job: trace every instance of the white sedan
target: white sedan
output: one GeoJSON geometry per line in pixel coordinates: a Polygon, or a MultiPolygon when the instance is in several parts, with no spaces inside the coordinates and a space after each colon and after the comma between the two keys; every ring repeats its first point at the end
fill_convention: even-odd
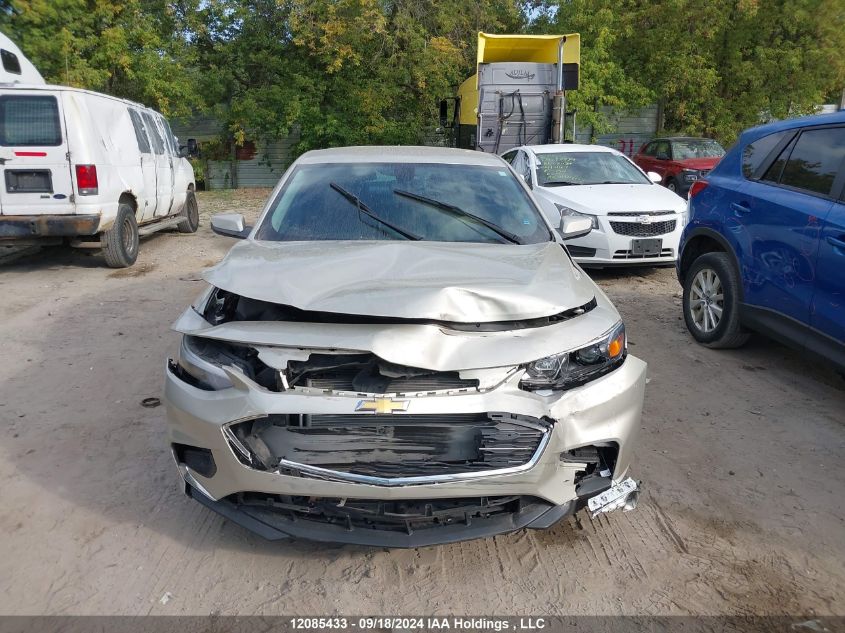
{"type": "Polygon", "coordinates": [[[626,265],[673,265],[677,257],[679,241],[687,216],[687,201],[657,183],[660,175],[644,172],[622,153],[604,146],[569,144],[521,146],[501,155],[528,184],[553,226],[560,224],[560,216],[587,216],[592,220],[593,230],[586,236],[568,241],[567,246],[573,258],[582,266],[599,267],[626,265]]]}

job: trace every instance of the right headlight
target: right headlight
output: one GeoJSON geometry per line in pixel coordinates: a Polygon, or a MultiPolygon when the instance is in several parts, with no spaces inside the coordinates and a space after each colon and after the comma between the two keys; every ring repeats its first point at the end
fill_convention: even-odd
{"type": "Polygon", "coordinates": [[[597,216],[580,212],[560,204],[555,203],[555,206],[561,214],[561,216],[568,216],[589,218],[592,224],[592,228],[596,230],[600,229],[600,227],[597,216]]]}
{"type": "Polygon", "coordinates": [[[588,345],[575,350],[546,357],[530,363],[525,368],[525,373],[520,383],[521,388],[528,390],[553,389],[558,390],[567,389],[581,385],[608,373],[621,365],[627,353],[627,344],[624,323],[620,322],[609,331],[588,345]]]}

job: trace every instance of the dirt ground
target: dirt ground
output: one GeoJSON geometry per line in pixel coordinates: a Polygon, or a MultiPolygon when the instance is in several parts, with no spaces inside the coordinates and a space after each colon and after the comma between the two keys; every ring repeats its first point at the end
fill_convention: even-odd
{"type": "Polygon", "coordinates": [[[105,268],[99,255],[51,248],[0,267],[0,491],[0,612],[7,614],[508,614],[845,614],[845,382],[830,369],[761,337],[740,351],[712,351],[693,344],[681,321],[679,288],[671,269],[600,272],[593,274],[625,317],[633,353],[649,362],[649,384],[633,472],[645,485],[639,509],[591,520],[585,515],[545,531],[530,531],[448,546],[396,551],[293,542],[269,543],[226,521],[179,493],[175,468],[164,441],[164,408],[142,408],[141,399],[161,395],[166,357],[175,351],[179,339],[168,327],[201,290],[200,270],[218,261],[234,242],[210,233],[208,215],[225,210],[243,211],[254,218],[267,191],[201,193],[202,227],[197,235],[162,233],[143,240],[138,264],[124,271],[105,268]]]}

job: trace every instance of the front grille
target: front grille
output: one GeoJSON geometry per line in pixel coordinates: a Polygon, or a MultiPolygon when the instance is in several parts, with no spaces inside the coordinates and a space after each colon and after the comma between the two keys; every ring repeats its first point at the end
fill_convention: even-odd
{"type": "Polygon", "coordinates": [[[650,216],[654,216],[671,215],[675,214],[675,211],[669,210],[662,211],[642,211],[620,212],[608,212],[607,216],[628,217],[636,217],[645,215],[650,216]]]}
{"type": "MultiPolygon", "coordinates": [[[[613,259],[632,260],[650,258],[654,257],[651,255],[635,254],[630,250],[618,250],[614,252],[613,259]]],[[[660,256],[661,258],[666,257],[670,258],[673,257],[674,253],[673,249],[669,248],[665,248],[661,250],[660,256]]]]}
{"type": "Polygon", "coordinates": [[[597,250],[598,249],[579,246],[567,245],[567,249],[573,257],[595,257],[597,250]]]}
{"type": "MultiPolygon", "coordinates": [[[[461,379],[457,372],[438,372],[421,376],[396,378],[388,379],[377,393],[394,394],[428,392],[448,390],[473,389],[478,387],[479,383],[477,379],[461,379]]],[[[297,383],[299,385],[326,390],[359,392],[355,384],[356,378],[360,372],[355,369],[342,369],[334,371],[327,371],[319,374],[306,377],[297,383]]],[[[369,393],[368,389],[361,393],[369,393]]]]}
{"type": "Polygon", "coordinates": [[[665,221],[653,222],[649,224],[633,222],[610,222],[611,227],[615,233],[622,235],[636,237],[651,237],[671,233],[675,228],[676,224],[676,220],[669,220],[665,221]]]}
{"type": "Polygon", "coordinates": [[[244,464],[259,470],[276,471],[292,475],[343,479],[346,474],[354,477],[399,478],[468,474],[519,467],[529,464],[540,448],[551,427],[548,422],[534,418],[502,413],[427,415],[397,414],[304,415],[274,415],[229,426],[227,435],[235,453],[244,464]]]}
{"type": "Polygon", "coordinates": [[[237,510],[245,512],[269,524],[280,524],[283,530],[287,521],[338,526],[349,532],[360,530],[414,534],[420,531],[455,526],[472,526],[474,521],[482,521],[519,514],[537,506],[544,508],[548,505],[537,498],[517,495],[442,499],[404,500],[393,501],[364,499],[349,499],[280,495],[252,492],[243,492],[230,495],[227,500],[235,505],[237,510]]]}

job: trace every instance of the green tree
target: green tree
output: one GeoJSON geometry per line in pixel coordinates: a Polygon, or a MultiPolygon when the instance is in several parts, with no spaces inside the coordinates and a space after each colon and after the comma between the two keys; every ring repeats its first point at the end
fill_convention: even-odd
{"type": "Polygon", "coordinates": [[[196,101],[196,91],[185,63],[190,59],[190,49],[183,33],[183,17],[194,9],[192,3],[173,3],[157,0],[7,0],[0,5],[0,29],[12,38],[36,66],[48,82],[87,88],[135,100],[156,108],[169,115],[188,113],[196,101]]]}

